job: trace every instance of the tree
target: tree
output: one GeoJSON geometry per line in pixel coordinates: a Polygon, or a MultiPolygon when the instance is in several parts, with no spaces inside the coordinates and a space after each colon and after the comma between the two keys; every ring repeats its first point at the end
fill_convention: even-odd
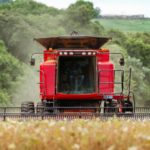
{"type": "Polygon", "coordinates": [[[137,41],[137,40],[141,41],[145,44],[150,44],[150,33],[146,32],[141,32],[143,33],[139,32],[132,34],[133,33],[129,33],[128,36],[130,39],[131,37],[137,41]]]}
{"type": "Polygon", "coordinates": [[[105,36],[111,37],[114,43],[115,43],[121,46],[124,46],[125,41],[126,43],[127,38],[125,34],[117,29],[110,29],[105,32],[105,36]]]}
{"type": "MultiPolygon", "coordinates": [[[[9,3],[4,3],[0,5],[0,10],[15,12],[16,12],[26,15],[32,14],[35,15],[39,15],[47,13],[51,15],[55,16],[59,14],[59,10],[58,9],[53,7],[49,7],[41,3],[35,2],[37,1],[29,0],[30,1],[22,0],[17,0],[13,1],[13,0],[9,3]]],[[[62,13],[62,10],[61,11],[62,13]]]]}
{"type": "Polygon", "coordinates": [[[99,17],[101,13],[101,9],[98,7],[96,7],[95,10],[97,11],[98,15],[97,17],[99,17]]]}
{"type": "Polygon", "coordinates": [[[100,23],[96,22],[91,22],[91,18],[95,17],[97,14],[93,7],[93,3],[89,2],[86,2],[82,0],[80,0],[75,3],[76,4],[71,4],[65,12],[65,17],[66,15],[65,22],[65,26],[64,26],[68,34],[72,32],[70,31],[77,30],[79,34],[88,35],[98,36],[102,35],[104,29],[100,23]],[[67,21],[67,25],[66,23],[67,21]]]}
{"type": "Polygon", "coordinates": [[[37,36],[37,35],[42,36],[43,34],[38,30],[34,24],[35,23],[26,17],[17,13],[5,12],[1,12],[0,17],[0,39],[4,41],[7,48],[8,48],[8,52],[10,52],[13,56],[17,58],[22,62],[28,62],[29,58],[29,53],[31,54],[35,49],[36,51],[35,47],[34,49],[33,38],[37,36]]]}
{"type": "Polygon", "coordinates": [[[70,8],[76,9],[80,7],[81,8],[83,8],[84,5],[84,10],[86,7],[87,11],[87,13],[86,11],[87,15],[91,18],[90,19],[94,18],[98,16],[98,12],[94,9],[93,4],[92,2],[81,0],[77,0],[75,4],[70,5],[69,9],[70,8]]]}
{"type": "Polygon", "coordinates": [[[150,46],[149,44],[145,44],[141,41],[137,40],[137,41],[134,39],[128,39],[125,44],[125,48],[127,49],[128,54],[132,57],[134,57],[141,60],[144,66],[149,67],[150,69],[150,46]]]}
{"type": "Polygon", "coordinates": [[[23,76],[24,72],[20,62],[14,57],[9,53],[7,52],[7,48],[5,46],[4,42],[0,40],[0,73],[0,106],[12,106],[12,100],[13,96],[17,89],[17,83],[19,83],[18,77],[21,76],[23,76]]]}

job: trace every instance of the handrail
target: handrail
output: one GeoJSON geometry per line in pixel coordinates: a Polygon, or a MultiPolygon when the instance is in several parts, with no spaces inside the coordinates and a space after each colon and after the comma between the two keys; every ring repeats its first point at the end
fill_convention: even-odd
{"type": "MultiPolygon", "coordinates": [[[[100,89],[99,91],[100,85],[101,84],[122,84],[122,92],[123,94],[123,90],[124,76],[124,70],[101,70],[99,71],[98,72],[98,95],[101,94],[105,94],[103,93],[99,93],[100,89]],[[114,81],[115,81],[115,73],[116,71],[120,71],[122,74],[122,82],[103,82],[99,82],[100,73],[103,71],[113,71],[114,73],[114,81]]],[[[112,94],[113,94],[113,93],[112,92],[112,94]]]]}
{"type": "Polygon", "coordinates": [[[31,58],[32,60],[33,55],[38,54],[57,54],[57,52],[49,52],[49,51],[45,53],[41,52],[32,53],[31,58]]]}
{"type": "Polygon", "coordinates": [[[40,82],[40,84],[43,84],[43,93],[39,93],[41,94],[45,94],[45,84],[44,75],[44,71],[42,70],[37,70],[37,72],[42,72],[43,76],[43,82],[40,82]]]}
{"type": "Polygon", "coordinates": [[[130,67],[130,71],[129,84],[129,90],[128,97],[130,93],[130,89],[131,79],[131,69],[130,67]]]}
{"type": "Polygon", "coordinates": [[[103,53],[99,52],[96,54],[118,54],[122,55],[122,56],[124,60],[124,55],[121,53],[109,52],[111,53],[105,52],[101,52],[103,53]]]}

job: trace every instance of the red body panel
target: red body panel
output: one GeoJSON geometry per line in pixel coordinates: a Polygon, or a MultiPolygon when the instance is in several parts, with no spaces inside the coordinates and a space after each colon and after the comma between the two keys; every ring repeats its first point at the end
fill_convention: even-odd
{"type": "MultiPolygon", "coordinates": [[[[57,54],[45,54],[50,52],[48,51],[44,51],[44,56],[43,54],[44,58],[44,61],[55,60],[57,59],[57,54]]],[[[53,52],[55,52],[54,50],[53,52]]]]}
{"type": "Polygon", "coordinates": [[[99,78],[99,93],[114,93],[114,84],[110,84],[110,82],[114,82],[114,72],[112,71],[103,71],[106,70],[113,70],[114,68],[113,64],[110,62],[102,62],[104,63],[99,62],[98,64],[99,78]],[[106,83],[104,83],[104,82],[108,82],[106,83]],[[102,84],[101,82],[102,82],[103,82],[102,84]]]}
{"type": "Polygon", "coordinates": [[[109,56],[111,56],[107,53],[109,53],[109,50],[105,50],[105,51],[100,50],[97,52],[101,52],[100,53],[97,57],[97,61],[100,62],[108,62],[109,60],[109,56]],[[106,53],[108,54],[105,54],[106,53]]]}
{"type": "MultiPolygon", "coordinates": [[[[45,99],[45,97],[48,99],[54,99],[52,98],[57,99],[61,99],[59,98],[63,99],[65,98],[67,100],[74,99],[74,95],[68,95],[64,94],[66,95],[60,93],[59,97],[58,96],[58,92],[57,95],[40,95],[40,99],[45,99]]],[[[104,100],[103,95],[98,95],[96,92],[96,96],[95,94],[90,95],[92,94],[85,94],[87,95],[83,94],[84,95],[77,94],[79,95],[75,98],[80,99],[87,100],[88,99],[95,100],[95,96],[98,101],[99,100],[102,100],[103,98],[104,100]]],[[[118,100],[123,99],[123,96],[121,95],[122,96],[118,95],[114,95],[113,98],[114,99],[118,100]]],[[[113,95],[112,93],[111,95],[113,95]]]]}
{"type": "MultiPolygon", "coordinates": [[[[44,79],[45,84],[41,84],[40,85],[40,93],[43,93],[45,88],[45,94],[43,95],[55,95],[55,67],[56,63],[54,62],[43,62],[40,66],[40,71],[41,69],[44,73],[44,79]]],[[[40,82],[42,83],[43,81],[43,74],[41,71],[40,73],[40,82]]]]}
{"type": "Polygon", "coordinates": [[[67,94],[57,93],[58,97],[58,98],[63,99],[96,99],[98,93],[86,94],[67,94]]]}
{"type": "Polygon", "coordinates": [[[109,56],[111,56],[107,53],[109,53],[109,50],[105,50],[105,51],[100,50],[99,52],[101,53],[97,56],[98,68],[99,84],[99,89],[98,89],[100,94],[108,93],[112,93],[113,95],[114,91],[114,84],[110,84],[110,82],[114,82],[114,72],[112,71],[103,71],[106,70],[114,70],[114,64],[110,62],[109,61],[109,56]],[[103,82],[103,83],[101,83],[99,82],[103,82]],[[106,83],[104,83],[104,82],[108,82],[106,83]]]}
{"type": "MultiPolygon", "coordinates": [[[[48,99],[54,99],[52,98],[56,99],[60,99],[61,97],[66,98],[66,101],[68,99],[69,100],[74,98],[74,95],[70,95],[70,96],[67,95],[68,98],[67,99],[63,93],[60,97],[60,94],[58,98],[58,95],[40,95],[40,99],[45,99],[45,97],[48,99]]],[[[95,98],[92,98],[96,96],[92,94],[92,97],[89,93],[88,95],[86,94],[87,95],[84,94],[82,95],[78,95],[79,100],[80,99],[86,100],[88,99],[95,100],[95,98]]],[[[115,95],[114,94],[113,99],[119,99],[117,100],[124,99],[122,95],[121,96],[119,95],[115,95]]],[[[103,96],[104,95],[98,95],[97,93],[96,98],[98,100],[104,99],[103,96]]],[[[111,95],[113,95],[112,93],[111,95]]]]}

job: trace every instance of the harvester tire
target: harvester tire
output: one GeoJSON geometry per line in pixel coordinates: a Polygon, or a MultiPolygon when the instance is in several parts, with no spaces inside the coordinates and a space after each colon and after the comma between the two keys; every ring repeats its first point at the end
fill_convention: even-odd
{"type": "Polygon", "coordinates": [[[37,105],[37,111],[35,112],[39,113],[43,113],[44,109],[44,103],[42,102],[38,102],[37,105]],[[38,108],[39,107],[41,108],[38,108]]]}
{"type": "Polygon", "coordinates": [[[133,116],[134,115],[133,112],[133,105],[131,101],[125,101],[124,106],[125,107],[127,107],[123,109],[123,111],[126,115],[133,116]]]}
{"type": "Polygon", "coordinates": [[[34,113],[35,112],[34,107],[34,102],[28,101],[26,102],[22,102],[21,106],[22,108],[21,109],[21,113],[25,115],[30,113],[34,113]]]}
{"type": "Polygon", "coordinates": [[[42,113],[47,114],[45,113],[49,113],[49,112],[46,108],[46,104],[43,102],[38,102],[37,105],[37,111],[36,112],[41,114],[42,113]]]}
{"type": "Polygon", "coordinates": [[[112,100],[108,102],[110,103],[106,104],[106,101],[104,104],[105,110],[104,108],[104,112],[108,117],[109,115],[112,116],[117,113],[118,113],[119,109],[115,107],[117,107],[117,101],[116,100],[112,100]],[[109,108],[110,107],[112,108],[109,108]]]}

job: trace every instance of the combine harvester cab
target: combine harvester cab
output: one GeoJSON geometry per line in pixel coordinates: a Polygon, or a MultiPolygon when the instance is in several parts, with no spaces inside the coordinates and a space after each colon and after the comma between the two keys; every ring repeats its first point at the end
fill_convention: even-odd
{"type": "MultiPolygon", "coordinates": [[[[71,115],[75,116],[80,114],[80,118],[83,115],[107,114],[119,114],[128,112],[133,113],[133,105],[130,100],[131,96],[130,88],[130,79],[129,81],[129,92],[125,97],[124,92],[124,70],[115,70],[114,65],[110,60],[110,55],[115,54],[119,54],[122,56],[119,62],[122,67],[124,64],[124,56],[120,53],[110,53],[109,50],[101,49],[102,46],[112,38],[104,38],[85,36],[78,36],[64,36],[48,38],[43,38],[33,39],[46,49],[41,53],[36,53],[32,54],[30,64],[33,65],[35,64],[35,60],[33,57],[34,54],[43,54],[43,61],[40,65],[40,69],[38,70],[40,74],[40,97],[41,101],[37,105],[36,113],[45,113],[53,115],[71,115]],[[114,93],[114,84],[120,84],[121,89],[120,93],[114,93]],[[120,72],[121,76],[121,82],[115,82],[115,76],[116,72],[120,72]],[[128,107],[126,109],[121,107],[128,107]]],[[[130,75],[129,80],[131,77],[131,68],[130,71],[130,75]]],[[[134,104],[135,107],[135,101],[134,104]]]]}

